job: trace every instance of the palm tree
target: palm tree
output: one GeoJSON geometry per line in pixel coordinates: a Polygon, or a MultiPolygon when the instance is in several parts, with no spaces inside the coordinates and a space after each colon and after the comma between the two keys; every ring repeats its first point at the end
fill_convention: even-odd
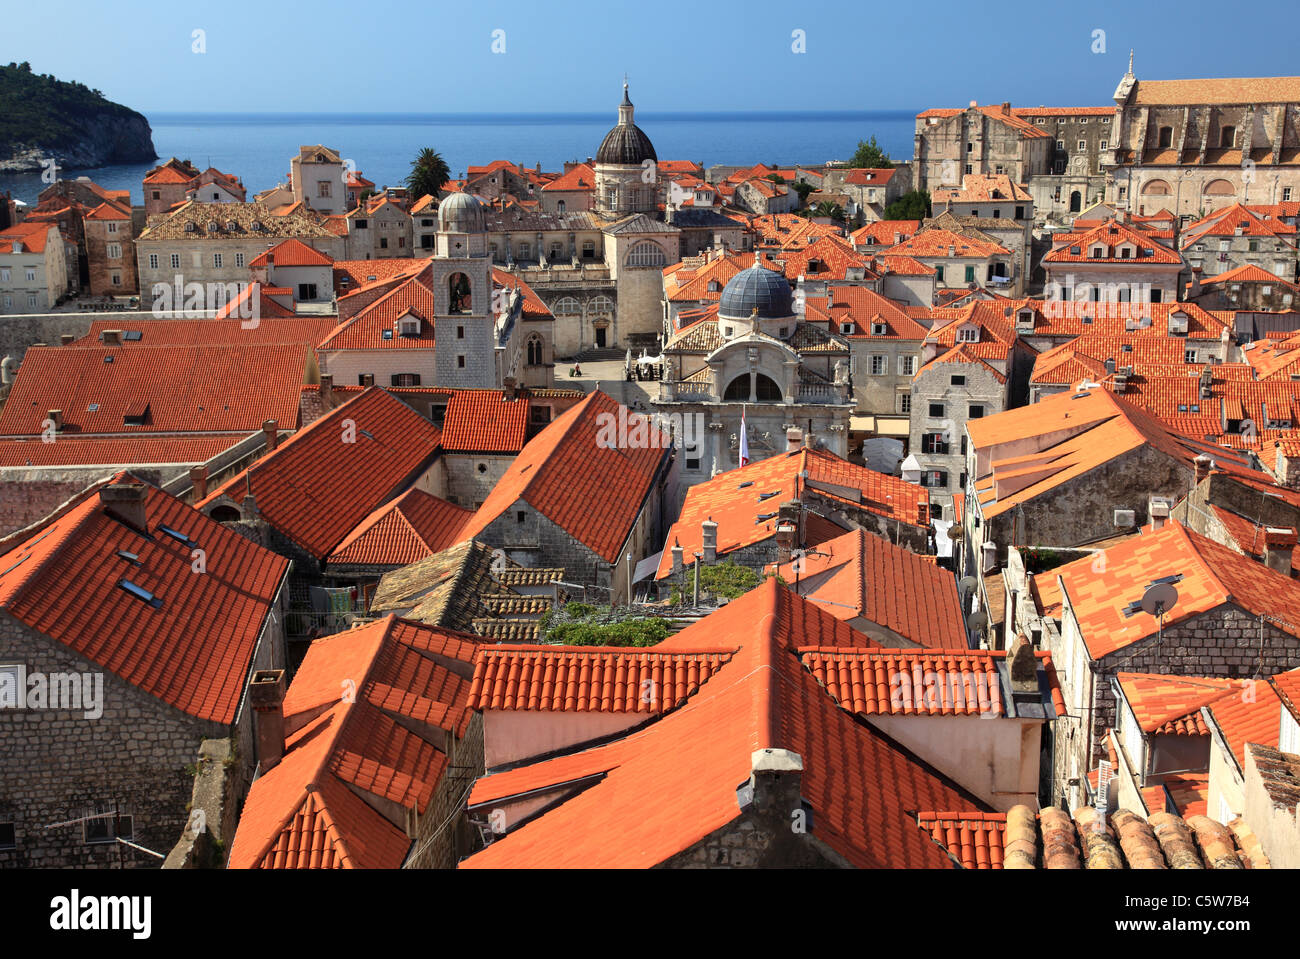
{"type": "Polygon", "coordinates": [[[844,212],[841,206],[830,201],[820,201],[813,211],[813,216],[817,218],[828,218],[838,222],[843,221],[844,217],[844,212]]]}
{"type": "Polygon", "coordinates": [[[417,200],[427,195],[436,197],[441,189],[451,178],[450,170],[446,162],[438,152],[426,147],[421,150],[412,164],[412,170],[406,182],[411,197],[417,200]]]}

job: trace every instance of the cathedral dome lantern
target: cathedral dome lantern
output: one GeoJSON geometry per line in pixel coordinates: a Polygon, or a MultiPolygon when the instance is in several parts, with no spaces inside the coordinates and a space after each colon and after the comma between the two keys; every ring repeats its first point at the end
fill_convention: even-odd
{"type": "Polygon", "coordinates": [[[467,193],[453,193],[441,202],[438,209],[439,225],[440,232],[449,233],[482,233],[486,230],[482,204],[472,195],[467,193]]]}
{"type": "Polygon", "coordinates": [[[790,285],[781,272],[767,269],[758,262],[760,254],[756,254],[754,264],[736,274],[728,281],[721,294],[719,306],[719,317],[739,322],[750,321],[755,315],[760,320],[792,320],[794,316],[794,299],[790,285]]]}
{"type": "Polygon", "coordinates": [[[597,164],[630,165],[641,166],[646,160],[657,161],[657,155],[649,138],[633,121],[633,106],[629,97],[627,84],[625,81],[623,100],[619,106],[619,123],[607,133],[596,153],[595,160],[597,164]]]}

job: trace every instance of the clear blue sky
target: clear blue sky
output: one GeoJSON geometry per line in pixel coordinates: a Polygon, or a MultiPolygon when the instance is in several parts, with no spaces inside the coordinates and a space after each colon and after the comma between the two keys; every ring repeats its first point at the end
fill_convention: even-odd
{"type": "Polygon", "coordinates": [[[1126,68],[1129,48],[1134,47],[1138,78],[1292,75],[1300,71],[1295,52],[1295,3],[1269,0],[1240,7],[1250,13],[1237,22],[1222,2],[1036,2],[893,4],[751,0],[693,6],[643,0],[570,3],[560,0],[423,0],[316,0],[310,3],[234,0],[199,5],[153,0],[44,0],[6,3],[0,13],[0,62],[29,61],[34,71],[80,81],[141,112],[609,112],[626,71],[636,105],[643,111],[818,110],[907,109],[1009,100],[1018,105],[1105,105],[1126,68]],[[206,53],[193,53],[195,29],[206,30],[206,53]],[[805,30],[806,53],[792,52],[794,30],[805,30]],[[505,53],[493,54],[493,30],[504,30],[505,53]],[[1093,53],[1095,30],[1104,30],[1105,53],[1093,53]]]}

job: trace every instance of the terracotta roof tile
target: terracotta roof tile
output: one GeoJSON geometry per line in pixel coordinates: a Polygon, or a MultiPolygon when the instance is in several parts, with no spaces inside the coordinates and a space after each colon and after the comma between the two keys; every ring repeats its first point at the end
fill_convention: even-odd
{"type": "Polygon", "coordinates": [[[20,539],[16,534],[0,544],[0,607],[20,621],[182,712],[226,725],[234,721],[263,626],[288,570],[289,561],[212,521],[174,497],[121,473],[81,494],[20,539]],[[109,515],[99,497],[100,488],[123,485],[143,487],[147,535],[109,515]],[[207,568],[217,575],[194,575],[192,549],[203,549],[207,568]],[[128,581],[153,596],[158,605],[130,593],[120,584],[128,581]],[[164,525],[188,538],[183,542],[161,530],[164,525]]]}
{"type": "Polygon", "coordinates": [[[1207,677],[1189,677],[1159,674],[1118,672],[1116,676],[1124,696],[1143,731],[1149,733],[1180,735],[1208,735],[1208,730],[1200,718],[1201,707],[1223,696],[1224,692],[1239,687],[1239,682],[1230,679],[1207,677]]]}
{"type": "Polygon", "coordinates": [[[249,267],[261,267],[271,265],[278,267],[311,266],[331,266],[334,261],[331,257],[308,246],[295,238],[289,238],[268,249],[249,261],[249,267]]]}
{"type": "Polygon", "coordinates": [[[444,549],[461,540],[460,532],[473,512],[417,489],[413,488],[375,511],[357,526],[327,558],[331,568],[350,565],[403,566],[425,558],[444,549]]]}
{"type": "Polygon", "coordinates": [[[517,453],[523,449],[527,438],[530,404],[526,397],[518,394],[514,400],[507,400],[501,390],[479,390],[464,389],[455,391],[448,404],[443,422],[442,445],[447,452],[488,452],[517,453]]]}

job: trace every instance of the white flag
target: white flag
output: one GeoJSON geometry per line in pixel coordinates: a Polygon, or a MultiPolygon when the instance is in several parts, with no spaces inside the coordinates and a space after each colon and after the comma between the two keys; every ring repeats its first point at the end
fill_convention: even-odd
{"type": "Polygon", "coordinates": [[[742,407],[742,416],[739,443],[739,459],[741,467],[748,465],[750,461],[744,407],[742,407]]]}

